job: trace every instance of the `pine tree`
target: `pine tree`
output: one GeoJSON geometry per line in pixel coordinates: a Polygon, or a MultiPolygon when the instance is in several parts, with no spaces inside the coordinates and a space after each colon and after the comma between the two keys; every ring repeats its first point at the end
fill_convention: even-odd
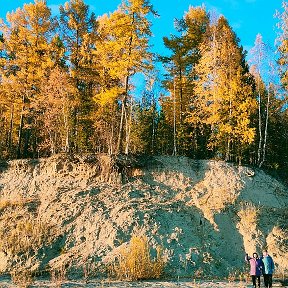
{"type": "MultiPolygon", "coordinates": [[[[168,124],[167,114],[163,112],[163,110],[162,109],[159,113],[159,118],[157,123],[156,142],[156,154],[165,155],[170,155],[172,154],[174,149],[173,144],[173,130],[171,129],[171,125],[168,124]]],[[[162,102],[160,96],[160,103],[162,102]]]]}
{"type": "Polygon", "coordinates": [[[60,27],[60,35],[66,49],[66,53],[68,57],[69,71],[74,84],[77,101],[80,106],[74,106],[74,108],[71,112],[71,117],[73,121],[69,147],[70,152],[74,151],[75,152],[85,151],[90,149],[90,139],[92,132],[93,134],[91,115],[93,111],[93,90],[95,85],[97,85],[97,71],[93,70],[92,63],[92,57],[97,36],[97,23],[95,14],[89,12],[89,6],[84,3],[83,0],[71,0],[70,2],[66,2],[64,6],[60,6],[60,17],[59,21],[60,27]]]}
{"type": "Polygon", "coordinates": [[[271,84],[269,88],[270,99],[269,122],[267,134],[267,141],[265,163],[265,168],[272,169],[272,171],[277,171],[277,173],[284,173],[283,176],[287,178],[288,156],[288,116],[286,107],[286,101],[279,98],[279,90],[271,84]]]}
{"type": "Polygon", "coordinates": [[[131,130],[131,152],[134,153],[154,154],[156,146],[155,144],[158,118],[158,114],[157,110],[156,103],[155,91],[151,90],[144,90],[141,101],[135,105],[132,129],[131,130]]]}
{"type": "MultiPolygon", "coordinates": [[[[283,9],[282,13],[277,13],[279,20],[278,27],[280,30],[280,34],[278,40],[278,51],[280,55],[278,62],[280,69],[280,77],[283,89],[281,96],[281,100],[282,104],[280,110],[277,106],[277,118],[275,122],[274,130],[270,132],[273,136],[270,136],[273,140],[275,147],[271,148],[271,152],[278,157],[278,161],[273,160],[274,165],[277,163],[284,172],[284,177],[288,178],[287,177],[287,173],[288,161],[287,157],[288,153],[288,137],[287,133],[288,129],[288,111],[287,107],[288,73],[287,71],[288,61],[288,2],[283,0],[282,5],[283,9]],[[275,131],[281,131],[281,133],[275,133],[275,131]]],[[[278,98],[278,102],[280,101],[278,98]]]]}
{"type": "Polygon", "coordinates": [[[191,149],[197,140],[193,136],[191,142],[191,135],[196,135],[195,128],[187,124],[186,118],[189,112],[189,108],[193,99],[193,93],[195,76],[194,67],[198,62],[200,57],[199,48],[207,29],[209,25],[209,19],[204,7],[190,7],[189,10],[182,19],[176,21],[176,28],[179,36],[172,35],[171,38],[163,37],[165,46],[171,51],[171,55],[167,57],[160,57],[165,66],[168,73],[164,82],[165,87],[169,91],[171,96],[166,97],[163,101],[163,107],[166,117],[174,131],[174,146],[173,153],[187,154],[191,154],[191,149]]]}

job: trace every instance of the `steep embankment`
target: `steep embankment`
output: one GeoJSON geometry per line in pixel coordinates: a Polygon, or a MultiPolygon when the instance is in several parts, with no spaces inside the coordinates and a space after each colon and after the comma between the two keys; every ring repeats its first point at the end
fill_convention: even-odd
{"type": "Polygon", "coordinates": [[[76,156],[70,159],[62,154],[48,159],[32,160],[17,160],[0,163],[0,270],[4,272],[11,271],[13,267],[26,267],[35,271],[50,268],[55,270],[64,268],[75,273],[89,270],[96,274],[100,273],[107,263],[111,262],[123,245],[125,246],[133,233],[147,235],[152,246],[162,245],[166,266],[166,274],[176,276],[227,275],[243,269],[243,259],[245,250],[250,254],[266,246],[274,256],[279,271],[288,269],[287,250],[288,189],[260,170],[253,171],[245,167],[238,167],[219,161],[196,161],[183,157],[166,157],[114,159],[104,155],[76,156]]]}

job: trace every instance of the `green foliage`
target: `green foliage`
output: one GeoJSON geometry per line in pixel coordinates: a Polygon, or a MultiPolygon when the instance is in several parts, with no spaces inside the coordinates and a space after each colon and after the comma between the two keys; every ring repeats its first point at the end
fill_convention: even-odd
{"type": "Polygon", "coordinates": [[[69,131],[70,137],[65,150],[69,152],[86,152],[90,147],[89,137],[93,132],[93,122],[91,118],[94,109],[93,92],[92,87],[98,84],[97,72],[93,68],[92,61],[95,48],[95,43],[97,36],[97,29],[98,23],[95,14],[89,12],[89,6],[85,4],[83,0],[71,0],[60,7],[60,15],[59,19],[61,36],[68,58],[68,69],[74,89],[74,97],[78,105],[70,107],[70,111],[71,126],[69,131]]]}
{"type": "Polygon", "coordinates": [[[132,125],[131,136],[131,146],[130,148],[132,153],[137,153],[154,154],[156,150],[155,142],[156,140],[156,127],[158,119],[158,113],[155,100],[153,91],[146,91],[143,96],[141,103],[136,104],[132,125]]]}
{"type": "Polygon", "coordinates": [[[164,82],[165,88],[170,92],[170,96],[162,98],[162,108],[168,125],[170,125],[176,139],[176,149],[178,154],[187,155],[196,154],[194,142],[198,140],[194,136],[191,140],[191,135],[196,136],[196,127],[192,125],[187,125],[187,120],[194,98],[195,74],[194,69],[200,58],[200,45],[209,26],[209,20],[208,15],[203,7],[190,7],[189,10],[182,19],[177,21],[178,26],[176,27],[180,35],[174,35],[169,38],[163,37],[164,44],[171,52],[171,56],[167,57],[160,57],[166,68],[168,73],[164,82]]]}

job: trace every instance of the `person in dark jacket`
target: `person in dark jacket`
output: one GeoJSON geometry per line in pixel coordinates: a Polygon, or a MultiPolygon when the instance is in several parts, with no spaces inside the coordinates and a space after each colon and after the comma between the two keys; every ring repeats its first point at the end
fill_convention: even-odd
{"type": "Polygon", "coordinates": [[[263,271],[264,283],[265,287],[270,288],[272,287],[272,275],[274,271],[274,262],[271,256],[269,255],[267,250],[264,250],[263,253],[262,261],[263,263],[263,271]]]}
{"type": "Polygon", "coordinates": [[[253,257],[248,256],[248,254],[246,254],[245,259],[250,265],[250,274],[252,278],[253,286],[254,287],[256,288],[256,279],[257,281],[258,287],[260,287],[260,278],[262,271],[263,267],[263,263],[261,259],[259,258],[257,252],[253,253],[253,257]]]}

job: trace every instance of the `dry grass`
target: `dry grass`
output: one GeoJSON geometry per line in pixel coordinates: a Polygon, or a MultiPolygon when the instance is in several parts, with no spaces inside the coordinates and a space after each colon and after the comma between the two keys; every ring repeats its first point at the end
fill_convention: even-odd
{"type": "Polygon", "coordinates": [[[194,275],[194,276],[196,279],[200,279],[203,278],[204,274],[204,271],[202,267],[199,267],[199,268],[195,270],[194,275]]]}
{"type": "Polygon", "coordinates": [[[98,272],[100,271],[95,262],[88,259],[84,259],[84,261],[82,265],[83,275],[83,279],[87,284],[89,281],[89,279],[94,278],[96,277],[97,273],[98,272]]]}
{"type": "Polygon", "coordinates": [[[56,287],[61,287],[62,283],[66,280],[67,280],[67,270],[65,266],[66,265],[63,265],[57,268],[50,269],[51,281],[55,286],[56,287]]]}
{"type": "Polygon", "coordinates": [[[3,210],[9,208],[9,207],[13,208],[18,207],[22,207],[28,204],[33,203],[37,201],[37,199],[31,198],[27,198],[11,199],[7,199],[3,198],[1,199],[0,200],[0,210],[3,210]]]}
{"type": "Polygon", "coordinates": [[[31,285],[33,284],[34,280],[30,270],[26,269],[16,269],[18,270],[13,270],[11,273],[11,279],[13,283],[17,285],[17,287],[23,288],[27,288],[31,285]]]}
{"type": "Polygon", "coordinates": [[[239,212],[237,213],[240,218],[240,222],[244,225],[242,226],[250,227],[250,228],[255,226],[258,221],[257,222],[259,211],[259,207],[256,206],[252,204],[245,204],[247,205],[242,205],[242,206],[239,212]]]}
{"type": "MultiPolygon", "coordinates": [[[[12,280],[18,287],[29,287],[33,281],[33,273],[35,273],[38,266],[35,260],[38,257],[34,257],[44,245],[49,245],[56,236],[55,230],[52,226],[40,219],[36,213],[31,211],[31,205],[24,205],[23,202],[5,202],[6,204],[2,201],[2,208],[5,207],[1,214],[0,221],[0,249],[6,254],[9,261],[7,264],[7,268],[10,272],[12,280]]],[[[34,206],[35,203],[30,202],[34,206]]]]}
{"type": "Polygon", "coordinates": [[[117,279],[131,281],[145,279],[158,279],[162,275],[164,267],[164,261],[162,257],[161,247],[158,245],[157,251],[157,255],[155,259],[151,259],[150,251],[150,247],[146,236],[137,236],[133,235],[131,239],[128,247],[121,250],[118,258],[116,262],[112,266],[112,275],[115,275],[117,279]]]}
{"type": "Polygon", "coordinates": [[[280,278],[285,279],[285,275],[286,277],[288,273],[288,262],[287,258],[288,244],[288,233],[287,226],[283,227],[275,226],[267,237],[267,242],[268,250],[271,251],[272,256],[278,267],[276,267],[275,276],[280,278]]]}
{"type": "Polygon", "coordinates": [[[53,230],[51,226],[30,214],[26,213],[22,214],[21,212],[16,210],[2,217],[1,222],[6,225],[0,225],[0,249],[4,251],[8,254],[17,255],[24,254],[29,255],[40,248],[43,244],[47,243],[52,232],[51,229],[53,230]],[[14,217],[14,221],[12,220],[14,217]]]}
{"type": "Polygon", "coordinates": [[[240,208],[237,214],[239,218],[239,221],[236,226],[238,228],[239,232],[243,236],[243,240],[244,248],[247,253],[252,253],[262,248],[265,238],[262,232],[258,227],[260,214],[260,208],[252,203],[243,203],[240,208]]]}
{"type": "Polygon", "coordinates": [[[229,283],[232,283],[238,280],[239,281],[242,283],[242,282],[248,284],[246,283],[247,281],[247,277],[246,273],[241,270],[237,269],[232,269],[229,273],[227,279],[229,283]]]}
{"type": "Polygon", "coordinates": [[[237,214],[240,220],[237,225],[241,234],[244,235],[248,233],[249,234],[254,234],[257,230],[257,225],[259,212],[259,208],[256,206],[250,203],[246,204],[241,204],[240,209],[237,214]]]}
{"type": "Polygon", "coordinates": [[[190,287],[196,288],[200,288],[201,286],[201,284],[196,282],[196,279],[193,279],[193,286],[190,287]]]}

